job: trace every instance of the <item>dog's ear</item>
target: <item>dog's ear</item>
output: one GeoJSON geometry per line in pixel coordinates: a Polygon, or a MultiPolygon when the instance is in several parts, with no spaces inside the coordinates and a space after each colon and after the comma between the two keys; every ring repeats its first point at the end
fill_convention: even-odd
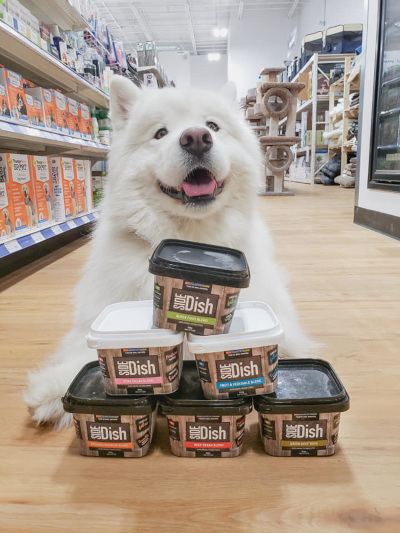
{"type": "Polygon", "coordinates": [[[225,99],[231,102],[236,102],[237,92],[237,88],[235,83],[231,81],[228,81],[223,87],[220,92],[221,96],[225,99]]]}
{"type": "Polygon", "coordinates": [[[140,89],[132,82],[126,78],[120,75],[116,75],[112,77],[110,85],[110,100],[111,118],[114,130],[122,129],[128,119],[130,112],[140,95],[140,89]]]}

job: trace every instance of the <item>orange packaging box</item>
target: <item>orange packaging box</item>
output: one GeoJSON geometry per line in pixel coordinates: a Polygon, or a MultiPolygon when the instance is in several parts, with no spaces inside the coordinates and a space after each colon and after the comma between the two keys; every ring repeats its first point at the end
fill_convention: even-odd
{"type": "Polygon", "coordinates": [[[10,185],[6,182],[2,171],[1,173],[2,168],[0,166],[0,236],[0,242],[1,242],[14,237],[15,235],[15,224],[14,213],[10,191],[10,185]]]}
{"type": "Polygon", "coordinates": [[[8,95],[7,86],[6,84],[0,83],[0,117],[3,119],[9,120],[11,119],[11,115],[10,106],[8,95]]]}
{"type": "Polygon", "coordinates": [[[26,94],[25,96],[27,112],[28,120],[29,124],[34,125],[32,126],[40,127],[44,128],[45,126],[43,108],[42,102],[38,98],[34,98],[31,94],[26,94]]]}
{"type": "Polygon", "coordinates": [[[80,138],[79,125],[79,111],[78,104],[75,99],[67,98],[67,102],[69,115],[68,121],[69,131],[69,135],[80,138]]]}
{"type": "Polygon", "coordinates": [[[53,198],[52,185],[50,177],[50,167],[49,158],[45,156],[39,156],[31,155],[28,156],[31,176],[34,184],[37,212],[37,217],[39,226],[45,223],[50,222],[55,220],[55,208],[53,198]]]}
{"type": "Polygon", "coordinates": [[[81,138],[89,140],[92,138],[90,134],[89,123],[91,128],[91,116],[90,109],[87,105],[80,103],[79,106],[79,124],[80,128],[81,138]]]}
{"type": "Polygon", "coordinates": [[[55,157],[50,157],[50,165],[53,193],[53,197],[55,204],[56,221],[60,221],[71,218],[76,215],[78,210],[75,186],[75,177],[73,159],[71,158],[55,157]]]}
{"type": "Polygon", "coordinates": [[[83,163],[84,163],[85,173],[85,190],[86,194],[87,212],[92,211],[93,207],[93,201],[92,178],[92,162],[89,160],[84,160],[83,163]]]}
{"type": "Polygon", "coordinates": [[[1,174],[9,185],[10,196],[13,206],[16,235],[34,227],[37,223],[37,213],[33,181],[30,175],[28,156],[21,154],[0,153],[0,164],[2,168],[1,174]]]}
{"type": "Polygon", "coordinates": [[[51,89],[47,89],[39,87],[32,88],[26,88],[25,93],[30,95],[34,98],[38,99],[42,103],[42,107],[44,116],[45,124],[46,129],[53,131],[57,129],[56,117],[55,108],[55,103],[54,103],[51,89]]]}
{"type": "Polygon", "coordinates": [[[53,100],[55,106],[55,110],[56,122],[58,132],[63,134],[68,135],[69,133],[68,121],[69,115],[66,96],[59,91],[52,90],[53,100]]]}
{"type": "Polygon", "coordinates": [[[88,211],[86,192],[86,178],[84,160],[74,160],[75,178],[75,186],[76,196],[77,200],[78,214],[84,213],[88,211]]]}
{"type": "Polygon", "coordinates": [[[9,107],[12,118],[17,121],[24,122],[28,121],[27,111],[25,101],[25,94],[23,86],[22,77],[18,74],[5,68],[0,68],[0,84],[7,88],[9,107]]]}

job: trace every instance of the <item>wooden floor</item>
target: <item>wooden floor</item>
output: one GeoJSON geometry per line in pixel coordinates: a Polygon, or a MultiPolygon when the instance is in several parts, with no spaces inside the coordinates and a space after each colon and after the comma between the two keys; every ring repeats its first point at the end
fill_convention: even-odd
{"type": "Polygon", "coordinates": [[[278,257],[291,273],[293,294],[304,326],[315,339],[325,344],[320,356],[332,362],[351,396],[351,410],[342,415],[338,452],[331,458],[273,458],[265,455],[259,442],[255,412],[249,419],[244,455],[234,459],[190,459],[171,457],[164,418],[158,420],[156,434],[150,455],[140,459],[85,458],[78,455],[73,430],[58,432],[35,428],[30,422],[21,397],[27,370],[49,355],[70,325],[69,294],[79,275],[79,269],[88,253],[87,247],[75,243],[0,282],[2,290],[0,325],[0,410],[2,451],[0,457],[0,532],[24,533],[67,532],[217,532],[295,532],[338,533],[347,531],[387,533],[400,531],[400,352],[400,242],[352,224],[354,190],[293,184],[294,197],[261,198],[259,203],[275,237],[278,257]]]}

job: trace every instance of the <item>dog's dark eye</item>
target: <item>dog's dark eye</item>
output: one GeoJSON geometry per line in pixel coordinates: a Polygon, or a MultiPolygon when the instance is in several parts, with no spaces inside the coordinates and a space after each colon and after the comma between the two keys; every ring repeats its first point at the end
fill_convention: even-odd
{"type": "Polygon", "coordinates": [[[160,139],[168,134],[168,130],[165,128],[160,128],[155,134],[154,138],[156,139],[160,139]]]}
{"type": "Polygon", "coordinates": [[[211,130],[216,132],[219,131],[220,128],[219,127],[215,122],[210,121],[206,123],[207,127],[211,129],[211,130]]]}

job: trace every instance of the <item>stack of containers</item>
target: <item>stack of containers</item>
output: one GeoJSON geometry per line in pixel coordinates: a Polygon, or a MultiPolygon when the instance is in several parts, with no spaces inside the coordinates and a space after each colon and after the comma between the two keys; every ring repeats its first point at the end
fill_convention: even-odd
{"type": "Polygon", "coordinates": [[[334,453],[341,411],[348,409],[349,399],[342,384],[328,363],[314,360],[278,361],[278,347],[284,336],[281,324],[268,304],[261,302],[238,302],[241,289],[249,286],[251,274],[243,252],[228,248],[178,240],[166,240],[159,243],[150,260],[149,270],[155,277],[153,301],[125,302],[108,306],[94,322],[87,337],[89,347],[97,349],[99,362],[86,365],[71,385],[64,399],[64,410],[73,413],[81,454],[86,455],[135,457],[145,455],[150,447],[157,403],[167,420],[172,454],[186,457],[236,457],[242,453],[245,432],[245,421],[254,404],[259,414],[261,437],[266,453],[273,455],[330,455],[334,453]],[[189,349],[195,361],[183,361],[183,349],[189,349]],[[282,378],[278,379],[278,367],[282,378]]]}

